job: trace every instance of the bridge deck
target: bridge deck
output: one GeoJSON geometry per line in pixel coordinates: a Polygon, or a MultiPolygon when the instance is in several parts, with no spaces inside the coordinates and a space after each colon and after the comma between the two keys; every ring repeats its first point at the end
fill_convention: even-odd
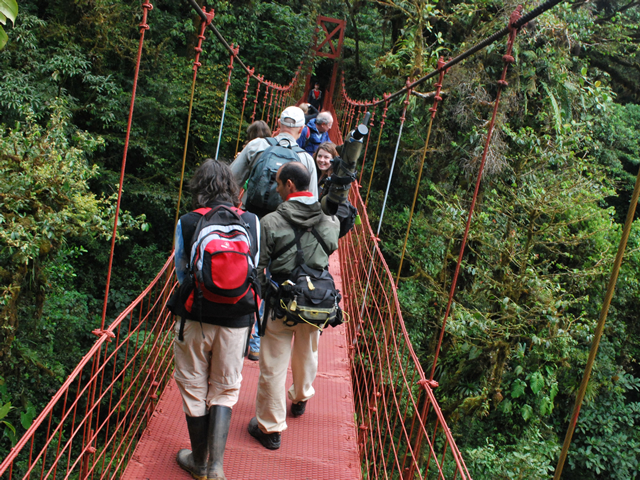
{"type": "MultiPolygon", "coordinates": [[[[300,418],[287,417],[288,429],[282,434],[282,447],[276,451],[270,451],[262,447],[247,431],[248,422],[255,414],[255,401],[259,371],[257,362],[245,361],[239,402],[234,408],[225,458],[225,474],[230,480],[287,479],[320,479],[335,480],[360,479],[361,475],[354,415],[354,408],[344,325],[334,329],[330,328],[322,334],[319,350],[319,368],[315,386],[317,395],[308,403],[306,413],[300,418]]],[[[178,389],[173,379],[162,396],[148,428],[146,429],[122,478],[126,480],[186,480],[192,477],[177,466],[175,456],[178,450],[189,446],[187,430],[178,389]]],[[[338,252],[331,257],[330,269],[340,289],[341,283],[338,252]]],[[[291,372],[289,368],[287,387],[291,384],[291,372]]]]}

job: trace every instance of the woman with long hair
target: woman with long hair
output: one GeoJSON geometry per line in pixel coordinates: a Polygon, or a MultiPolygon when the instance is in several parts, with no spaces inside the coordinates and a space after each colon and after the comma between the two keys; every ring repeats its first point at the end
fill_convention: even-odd
{"type": "Polygon", "coordinates": [[[331,160],[338,155],[335,144],[331,142],[322,142],[319,146],[314,155],[314,160],[315,160],[318,173],[318,186],[319,198],[323,194],[322,190],[326,179],[332,174],[332,167],[331,160]]]}
{"type": "Polygon", "coordinates": [[[232,242],[250,251],[243,264],[249,271],[257,265],[259,258],[259,220],[255,215],[238,209],[239,188],[228,165],[213,159],[207,159],[195,172],[189,184],[193,199],[193,211],[180,217],[175,234],[175,268],[180,287],[169,303],[173,313],[177,316],[174,341],[175,371],[174,376],[182,397],[192,450],[182,448],[177,455],[177,464],[197,479],[224,479],[223,460],[229,428],[232,408],[238,400],[247,339],[254,320],[257,298],[257,293],[251,288],[234,304],[221,304],[207,296],[206,283],[195,283],[193,277],[195,271],[200,282],[206,282],[204,275],[224,272],[228,264],[229,270],[238,269],[238,262],[219,255],[214,269],[213,258],[198,254],[191,258],[192,244],[201,237],[198,244],[204,249],[214,244],[215,232],[221,231],[227,234],[224,238],[227,250],[232,242]],[[209,233],[202,236],[203,227],[209,233]],[[206,272],[208,260],[210,272],[206,272]]]}

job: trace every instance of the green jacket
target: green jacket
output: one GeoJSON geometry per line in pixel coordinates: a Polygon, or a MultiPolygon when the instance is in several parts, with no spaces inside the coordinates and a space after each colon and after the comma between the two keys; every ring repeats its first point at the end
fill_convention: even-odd
{"type": "MultiPolygon", "coordinates": [[[[304,229],[313,226],[332,252],[338,248],[339,222],[333,217],[326,216],[322,211],[320,203],[311,197],[296,197],[280,204],[276,210],[262,218],[261,225],[260,258],[258,268],[261,284],[265,287],[266,279],[263,271],[267,266],[273,275],[290,273],[295,267],[296,247],[292,247],[272,262],[270,266],[271,256],[294,239],[294,232],[288,221],[304,229]]],[[[300,239],[306,265],[315,269],[323,269],[329,264],[328,256],[312,234],[307,232],[300,239]]]]}

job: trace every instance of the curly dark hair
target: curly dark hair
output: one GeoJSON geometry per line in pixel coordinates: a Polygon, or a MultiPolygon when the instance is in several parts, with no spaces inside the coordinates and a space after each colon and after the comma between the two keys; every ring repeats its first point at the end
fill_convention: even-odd
{"type": "Polygon", "coordinates": [[[235,206],[240,206],[239,195],[239,188],[229,167],[225,164],[217,160],[209,158],[196,170],[189,183],[189,187],[192,194],[192,203],[194,209],[205,207],[212,202],[218,201],[231,203],[235,206]]]}

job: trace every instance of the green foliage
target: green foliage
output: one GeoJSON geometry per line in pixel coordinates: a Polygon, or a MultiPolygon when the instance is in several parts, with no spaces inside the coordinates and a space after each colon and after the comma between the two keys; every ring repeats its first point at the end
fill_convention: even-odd
{"type": "MultiPolygon", "coordinates": [[[[94,0],[43,2],[20,0],[20,14],[8,33],[9,41],[0,54],[0,226],[0,364],[10,397],[2,397],[1,407],[10,402],[12,408],[3,420],[17,430],[0,440],[0,457],[22,433],[21,416],[29,404],[39,411],[96,338],[90,332],[99,325],[115,206],[139,39],[140,3],[94,0]]],[[[170,251],[191,86],[193,58],[201,23],[186,3],[159,0],[149,14],[128,151],[125,180],[107,314],[108,323],[143,290],[165,262],[170,251]]],[[[287,85],[311,43],[318,7],[315,2],[214,2],[216,25],[230,41],[241,44],[240,57],[269,80],[287,85]]],[[[186,161],[186,178],[203,159],[215,155],[229,55],[210,31],[203,45],[186,161]]],[[[221,145],[221,158],[233,157],[246,75],[235,64],[221,145]]],[[[188,191],[182,202],[184,212],[189,209],[188,191]]]]}
{"type": "MultiPolygon", "coordinates": [[[[604,50],[596,38],[616,38],[604,48],[614,53],[625,49],[635,63],[638,41],[622,32],[637,31],[636,12],[627,10],[608,20],[602,6],[581,8],[562,5],[519,32],[508,77],[509,88],[504,90],[471,228],[436,373],[440,385],[436,394],[474,478],[549,478],[553,473],[586,359],[639,164],[637,105],[615,103],[622,91],[629,102],[629,84],[612,73],[621,57],[593,68],[591,61],[604,50]]],[[[503,45],[500,41],[445,75],[445,95],[434,124],[398,292],[407,328],[426,371],[430,369],[464,229],[496,91],[495,82],[502,70],[503,45]]],[[[617,386],[620,377],[633,386],[640,376],[637,364],[639,343],[637,321],[640,270],[636,221],[592,378],[587,391],[585,420],[576,435],[565,472],[568,478],[631,478],[639,455],[635,443],[637,391],[617,386]]],[[[397,269],[425,138],[431,102],[410,102],[383,227],[383,247],[392,271],[397,269]]],[[[434,31],[421,30],[425,43],[450,49],[452,56],[502,27],[513,5],[507,5],[503,15],[494,15],[503,5],[480,1],[437,5],[441,15],[434,19],[434,31]]],[[[380,9],[384,27],[376,42],[390,33],[395,45],[372,70],[370,77],[347,85],[350,97],[369,99],[383,81],[386,92],[401,86],[384,77],[396,57],[398,71],[405,64],[415,65],[416,56],[408,43],[417,33],[409,27],[418,21],[414,13],[392,16],[389,9],[380,9]]],[[[397,104],[390,109],[371,186],[367,185],[371,172],[364,168],[365,190],[371,188],[368,216],[376,223],[398,130],[397,104]]],[[[626,5],[614,3],[611,12],[626,5]]]]}
{"type": "Polygon", "coordinates": [[[626,479],[636,477],[639,468],[640,448],[640,432],[638,428],[640,421],[640,402],[626,402],[629,393],[640,391],[640,380],[620,372],[615,379],[611,386],[582,408],[573,450],[569,460],[569,465],[574,472],[568,471],[567,478],[575,478],[592,479],[605,477],[615,479],[626,479]]]}
{"type": "MultiPolygon", "coordinates": [[[[73,128],[69,123],[69,113],[63,100],[51,104],[51,114],[45,127],[38,124],[32,114],[28,114],[25,123],[3,130],[0,139],[0,284],[0,363],[13,392],[23,390],[27,385],[40,382],[37,376],[31,378],[28,372],[41,370],[60,384],[68,370],[68,358],[62,358],[70,352],[81,355],[86,344],[77,343],[77,334],[88,335],[85,329],[88,323],[87,296],[72,289],[75,270],[66,262],[86,251],[80,246],[68,246],[73,241],[95,242],[104,247],[111,235],[116,197],[100,198],[90,191],[88,182],[98,174],[98,166],[89,166],[87,158],[104,144],[101,139],[73,128]]],[[[126,241],[126,231],[144,226],[144,215],[136,218],[124,210],[120,217],[119,241],[126,241]]],[[[35,403],[34,391],[25,396],[35,403]]]]}
{"type": "MultiPolygon", "coordinates": [[[[474,478],[548,478],[553,470],[578,385],[640,161],[638,55],[639,12],[632,1],[615,0],[611,2],[562,4],[519,32],[499,113],[436,375],[440,385],[436,394],[474,478]]],[[[99,323],[116,187],[122,160],[141,13],[139,3],[101,0],[42,2],[23,0],[19,17],[8,32],[9,41],[0,54],[0,121],[3,125],[0,153],[0,262],[3,384],[0,388],[0,413],[4,436],[1,448],[6,451],[94,339],[89,332],[99,323]]],[[[439,56],[453,56],[504,25],[515,4],[483,0],[436,3],[424,0],[362,1],[214,1],[215,24],[228,40],[240,45],[240,58],[270,80],[286,85],[309,49],[317,14],[348,18],[342,65],[350,97],[362,99],[378,98],[431,68],[439,56]]],[[[149,14],[126,168],[122,215],[108,310],[109,319],[130,302],[157,272],[170,249],[189,100],[193,53],[200,22],[184,3],[159,0],[149,14]]],[[[436,117],[398,293],[412,342],[426,370],[430,368],[486,134],[505,46],[500,41],[446,73],[443,98],[436,117]]],[[[630,478],[638,471],[638,360],[640,356],[640,233],[635,225],[565,474],[570,478],[630,478]]],[[[432,103],[411,98],[382,235],[384,251],[393,270],[397,269],[432,103]]],[[[186,160],[187,178],[202,159],[215,155],[229,54],[209,32],[202,53],[186,160]]],[[[370,171],[371,144],[363,178],[371,191],[368,214],[376,222],[401,120],[396,102],[388,112],[375,173],[370,171]]],[[[221,157],[232,158],[238,129],[247,123],[240,115],[245,75],[235,66],[221,141],[221,157]]],[[[322,78],[329,63],[316,61],[314,75],[322,78]]],[[[377,139],[381,109],[377,110],[372,140],[377,139]]],[[[256,86],[250,83],[249,109],[256,86]]]]}
{"type": "Polygon", "coordinates": [[[0,376],[0,426],[3,427],[0,439],[0,446],[8,440],[13,447],[20,437],[19,436],[30,427],[32,422],[36,415],[36,410],[33,404],[29,401],[23,408],[17,408],[12,405],[12,398],[8,391],[5,379],[0,376]]]}
{"type": "MultiPolygon", "coordinates": [[[[7,18],[11,20],[14,24],[18,13],[18,6],[15,0],[0,0],[0,24],[5,25],[7,18]]],[[[0,50],[2,50],[8,41],[8,37],[2,26],[0,26],[0,50]]]]}

